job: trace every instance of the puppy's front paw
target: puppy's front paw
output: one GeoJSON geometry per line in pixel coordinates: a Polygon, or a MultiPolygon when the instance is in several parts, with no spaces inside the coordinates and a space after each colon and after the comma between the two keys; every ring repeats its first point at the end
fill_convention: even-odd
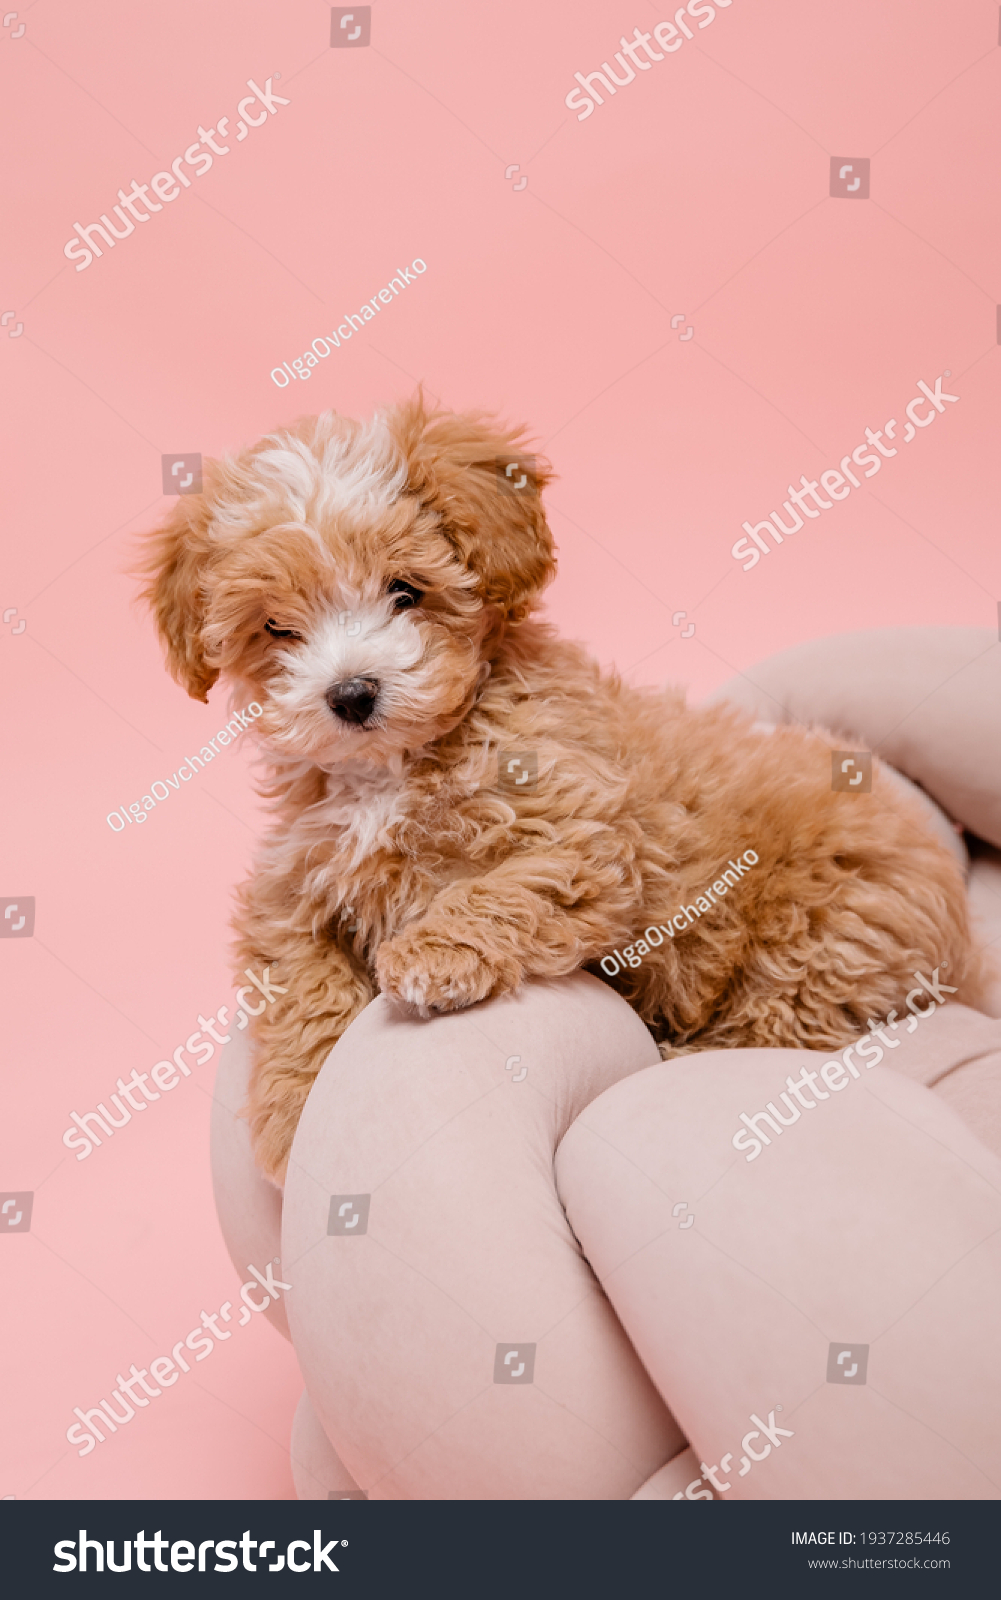
{"type": "Polygon", "coordinates": [[[464,1008],[486,998],[496,987],[499,975],[479,953],[467,946],[457,945],[441,936],[415,928],[401,934],[381,947],[376,958],[376,971],[382,992],[415,1008],[422,1016],[464,1008]]]}

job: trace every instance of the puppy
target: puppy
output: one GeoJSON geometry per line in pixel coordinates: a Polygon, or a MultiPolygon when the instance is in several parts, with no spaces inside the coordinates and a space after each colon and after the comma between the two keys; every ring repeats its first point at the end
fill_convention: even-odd
{"type": "Polygon", "coordinates": [[[961,873],[901,786],[874,761],[871,795],[831,792],[831,735],[794,726],[763,733],[735,708],[687,709],[682,693],[631,689],[531,615],[556,567],[541,496],[551,471],[524,453],[523,437],[480,415],[429,410],[421,395],[362,424],[328,411],[207,467],[203,494],[183,497],[144,550],[145,586],[174,676],[199,701],[222,676],[241,706],[254,699],[275,821],[237,898],[238,968],[268,966],[285,992],[257,1018],[248,1114],[257,1164],[280,1184],[304,1100],[332,1045],[378,991],[425,1014],[468,1006],[523,983],[591,968],[656,925],[671,935],[613,979],[668,1055],[696,1048],[762,1045],[837,1050],[904,1001],[916,969],[943,969],[960,998],[972,996],[978,976],[961,873]],[[758,862],[730,883],[746,854],[758,862]]]}

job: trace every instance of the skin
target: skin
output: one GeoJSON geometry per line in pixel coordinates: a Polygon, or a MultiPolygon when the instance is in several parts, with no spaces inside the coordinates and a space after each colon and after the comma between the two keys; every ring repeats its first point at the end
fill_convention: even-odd
{"type": "MultiPolygon", "coordinates": [[[[733,1160],[729,1142],[740,1110],[775,1097],[788,1062],[763,1049],[709,1053],[620,1084],[572,1128],[557,1160],[557,1180],[567,1215],[621,1320],[633,1331],[644,1364],[694,1445],[695,1467],[721,1468],[725,1499],[996,1499],[1001,1493],[1001,1391],[994,1356],[1001,1294],[1001,1164],[934,1092],[882,1066],[808,1113],[755,1161],[733,1160]],[[831,1341],[869,1345],[866,1381],[849,1392],[826,1377],[831,1341]],[[741,1440],[777,1406],[776,1421],[794,1434],[741,1475],[741,1440]],[[666,1199],[689,1195],[697,1217],[690,1234],[673,1227],[666,1199]]],[[[672,1473],[640,1496],[670,1499],[679,1487],[672,1473]]],[[[983,1086],[997,1109],[1001,1082],[996,1075],[983,1086]]]]}
{"type": "MultiPolygon", "coordinates": [[[[454,1412],[453,1366],[480,1351],[483,1281],[520,1295],[519,1327],[561,1328],[545,1304],[552,1279],[565,1271],[558,1240],[574,1244],[560,1212],[533,1198],[535,1240],[544,1257],[531,1297],[519,1286],[523,1249],[505,1258],[496,1200],[505,1176],[504,1116],[478,1123],[477,1101],[462,1086],[493,1070],[498,1099],[525,1123],[514,1144],[555,1160],[555,1184],[585,1255],[691,1445],[667,1448],[661,1468],[617,1490],[619,1497],[674,1498],[715,1467],[726,1499],[881,1499],[996,1498],[1001,1491],[1001,1404],[995,1349],[1001,1305],[1001,1164],[947,1104],[969,1073],[971,1114],[992,1104],[1001,1124],[1001,1080],[986,1069],[992,1042],[1001,1049],[1001,1024],[979,1020],[975,1061],[952,1004],[921,1025],[907,1044],[909,1073],[877,1067],[810,1112],[751,1164],[729,1144],[740,1111],[764,1104],[785,1081],[823,1058],[760,1050],[713,1051],[671,1066],[639,1053],[629,1010],[581,974],[489,1003],[464,1017],[434,1017],[406,1028],[406,1075],[427,1087],[392,1124],[369,1118],[351,1185],[384,1193],[376,1252],[350,1292],[394,1308],[397,1321],[378,1335],[339,1312],[350,1262],[315,1244],[326,1226],[326,1197],[341,1160],[341,1115],[377,1106],[399,1067],[401,1023],[384,1001],[370,1007],[332,1057],[303,1120],[283,1202],[258,1173],[246,1139],[213,1139],[213,1168],[222,1224],[234,1261],[282,1256],[297,1296],[296,1347],[303,1374],[335,1437],[350,1440],[360,1461],[400,1431],[400,1447],[361,1485],[376,1498],[440,1493],[441,1455],[403,1481],[417,1437],[385,1403],[417,1360],[424,1392],[454,1412]],[[870,1344],[867,1383],[848,1392],[825,1381],[829,1343],[842,1339],[870,1344]],[[794,1434],[741,1477],[741,1439],[779,1404],[774,1419],[794,1434]],[[457,1159],[430,1158],[437,1184],[393,1191],[437,1126],[457,1159]],[[503,1053],[514,1041],[530,1042],[529,1076],[517,1089],[506,1081],[503,1053]],[[352,1373],[364,1355],[368,1399],[347,1400],[338,1370],[352,1373]],[[415,1355],[411,1316],[442,1285],[415,1355]],[[672,1211],[685,1196],[696,1223],[681,1231],[672,1211]],[[456,1260],[454,1209],[462,1198],[464,1245],[456,1260]],[[933,1062],[945,1075],[935,1091],[922,1084],[933,1062]],[[457,1142],[449,1135],[455,1115],[472,1119],[457,1142]]],[[[550,1403],[531,1416],[531,1443],[484,1413],[473,1458],[463,1461],[478,1494],[565,1495],[544,1466],[576,1419],[550,1403]]],[[[305,1400],[293,1436],[294,1468],[326,1491],[356,1488],[305,1400]]],[[[227,1122],[246,1089],[251,1063],[245,1034],[222,1051],[216,1090],[227,1122]]],[[[589,1359],[589,1387],[616,1392],[607,1350],[589,1359]]],[[[552,1358],[573,1361],[577,1342],[557,1339],[552,1358]]],[[[596,1440],[602,1471],[619,1454],[596,1440]]]]}

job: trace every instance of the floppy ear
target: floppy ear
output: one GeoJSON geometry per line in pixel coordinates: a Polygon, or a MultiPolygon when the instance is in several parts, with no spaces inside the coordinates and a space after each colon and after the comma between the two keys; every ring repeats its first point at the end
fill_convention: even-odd
{"type": "Polygon", "coordinates": [[[479,577],[481,598],[503,610],[510,620],[518,620],[529,612],[556,569],[553,541],[541,502],[541,491],[554,475],[548,462],[525,449],[525,429],[508,429],[486,413],[427,412],[421,393],[398,416],[409,466],[409,486],[427,507],[441,515],[444,531],[468,567],[479,577]]]}
{"type": "MultiPolygon", "coordinates": [[[[212,548],[208,531],[212,513],[211,494],[182,495],[165,523],[146,537],[144,552],[134,572],[148,579],[140,595],[153,611],[171,674],[192,697],[207,703],[208,691],[219,677],[218,669],[207,664],[203,638],[206,599],[205,584],[212,548]]],[[[209,462],[204,465],[206,480],[213,475],[209,462]]]]}

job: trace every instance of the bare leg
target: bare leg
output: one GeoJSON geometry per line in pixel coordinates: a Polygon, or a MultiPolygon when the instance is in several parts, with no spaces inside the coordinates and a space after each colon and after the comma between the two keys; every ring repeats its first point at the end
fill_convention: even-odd
{"type": "Polygon", "coordinates": [[[568,1218],[651,1376],[726,1498],[998,1498],[1001,1489],[1001,1163],[934,1092],[882,1066],[792,1117],[778,1095],[806,1066],[816,1072],[827,1058],[802,1051],[711,1052],[649,1069],[614,1086],[588,1107],[563,1140],[556,1171],[568,1218]],[[752,1116],[773,1100],[790,1122],[751,1162],[731,1144],[742,1111],[752,1116]]]}
{"type": "MultiPolygon", "coordinates": [[[[722,1498],[994,1496],[1001,1477],[997,1462],[996,1306],[991,1302],[999,1167],[922,1081],[932,1083],[969,1117],[997,1088],[1001,1026],[949,1006],[897,1052],[916,1082],[878,1068],[803,1115],[750,1164],[731,1147],[739,1111],[756,1112],[805,1064],[816,1070],[825,1058],[798,1052],[717,1052],[636,1074],[586,1108],[560,1147],[558,1172],[569,1215],[651,1372],[697,1444],[695,1453],[669,1448],[662,1468],[626,1493],[642,1499],[705,1493],[700,1463],[739,1470],[751,1412],[792,1432],[724,1492],[722,1498]],[[829,1343],[870,1344],[867,1384],[826,1384],[829,1343]]],[[[382,1244],[409,1257],[385,1305],[399,1310],[412,1294],[414,1230],[432,1249],[426,1268],[438,1280],[443,1242],[452,1254],[457,1217],[464,1236],[483,1186],[483,1229],[473,1226],[465,1280],[449,1267],[452,1297],[433,1308],[425,1364],[416,1393],[439,1371],[436,1343],[451,1326],[457,1290],[465,1299],[483,1273],[500,1286],[523,1271],[497,1259],[498,1197],[540,1187],[539,1211],[515,1257],[552,1237],[558,1279],[566,1253],[542,1200],[538,1145],[559,1135],[576,1106],[637,1066],[633,1014],[607,990],[584,976],[556,985],[528,986],[535,1003],[497,1002],[452,1019],[393,1024],[385,1043],[401,1069],[387,1080],[377,1036],[358,1037],[360,1080],[373,1101],[361,1124],[376,1136],[370,1159],[390,1135],[389,1166],[437,1155],[435,1127],[454,1132],[474,1167],[456,1171],[456,1205],[441,1205],[446,1174],[433,1158],[382,1244]],[[543,1120],[463,1127],[472,1108],[463,1060],[488,1092],[492,1073],[511,1096],[528,1088],[543,1120]],[[510,1082],[513,1049],[530,1074],[521,1086],[510,1082]],[[602,1070],[588,1061],[603,1050],[622,1060],[602,1070]],[[510,1170],[509,1133],[527,1169],[510,1170]],[[539,1105],[539,1068],[555,1076],[539,1105]],[[621,1036],[608,1030],[611,1007],[621,1016],[621,1036]]],[[[253,1168],[245,1124],[233,1120],[247,1077],[236,1039],[220,1063],[213,1148],[220,1213],[234,1262],[271,1257],[281,1197],[253,1168]]],[[[409,1322],[384,1351],[366,1335],[355,1355],[367,1365],[364,1391],[356,1394],[347,1363],[348,1413],[379,1405],[383,1357],[392,1391],[412,1363],[415,1329],[409,1322]]],[[[304,1341],[321,1393],[329,1387],[331,1356],[340,1366],[345,1333],[336,1296],[304,1341]]],[[[513,1437],[478,1487],[480,1493],[532,1492],[530,1463],[513,1437]]],[[[300,1152],[312,1170],[315,1141],[337,1148],[339,1119],[322,1117],[300,1152]]],[[[379,1486],[375,1494],[434,1494],[425,1470],[412,1479],[379,1486]]],[[[332,1188],[368,1188],[364,1173],[321,1177],[321,1201],[332,1188]]],[[[304,1444],[302,1471],[321,1485],[330,1474],[304,1444]]],[[[362,1455],[378,1448],[383,1426],[372,1415],[362,1455]]],[[[447,1462],[437,1458],[430,1476],[453,1477],[447,1462]]],[[[330,1250],[321,1237],[308,1262],[330,1250]]]]}
{"type": "MultiPolygon", "coordinates": [[[[227,1249],[236,1270],[245,1278],[250,1262],[261,1267],[281,1256],[282,1193],[255,1167],[248,1124],[238,1113],[246,1101],[250,1076],[252,1043],[246,1033],[234,1033],[231,1041],[221,1052],[214,1085],[211,1124],[211,1160],[216,1208],[227,1249]]],[[[284,1298],[270,1301],[264,1314],[286,1339],[290,1338],[284,1298]]]]}
{"type": "Polygon", "coordinates": [[[291,1464],[297,1496],[301,1500],[321,1500],[359,1497],[362,1492],[340,1460],[326,1436],[307,1393],[303,1391],[293,1421],[291,1449],[291,1464]]]}
{"type": "Polygon", "coordinates": [[[630,1497],[634,1500],[697,1499],[721,1498],[707,1487],[701,1477],[701,1468],[697,1457],[689,1445],[660,1468],[630,1497]]]}
{"type": "Polygon", "coordinates": [[[295,1288],[289,1307],[296,1353],[322,1428],[353,1476],[373,1498],[627,1498],[685,1444],[605,1301],[566,1223],[553,1185],[552,1160],[558,1140],[579,1110],[613,1081],[656,1060],[656,1046],[631,1009],[605,985],[581,973],[557,983],[528,983],[519,994],[425,1021],[406,1015],[383,998],[370,1005],[344,1034],[316,1079],[297,1132],[286,1181],[283,1264],[295,1288]]]}

